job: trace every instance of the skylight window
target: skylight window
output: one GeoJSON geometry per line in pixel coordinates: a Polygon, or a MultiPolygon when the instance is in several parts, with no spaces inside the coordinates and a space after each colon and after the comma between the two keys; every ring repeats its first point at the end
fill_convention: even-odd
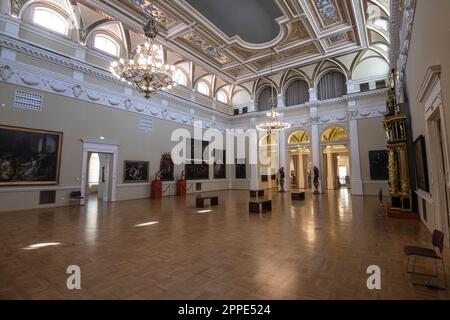
{"type": "Polygon", "coordinates": [[[119,56],[119,45],[113,40],[109,37],[105,35],[96,35],[94,39],[94,47],[102,51],[114,56],[119,56]]]}
{"type": "Polygon", "coordinates": [[[56,12],[50,9],[46,8],[39,7],[34,9],[33,16],[33,22],[38,25],[63,35],[67,35],[69,28],[69,22],[62,16],[56,12]]]}

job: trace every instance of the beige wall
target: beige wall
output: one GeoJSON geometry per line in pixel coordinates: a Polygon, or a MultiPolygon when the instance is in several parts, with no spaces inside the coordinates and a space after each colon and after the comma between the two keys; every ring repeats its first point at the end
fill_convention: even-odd
{"type": "Polygon", "coordinates": [[[382,189],[384,195],[388,195],[389,190],[387,181],[375,181],[371,180],[370,174],[369,151],[387,150],[386,139],[383,124],[383,118],[372,118],[368,119],[364,119],[358,120],[358,134],[360,153],[361,172],[363,184],[364,192],[365,195],[378,195],[380,188],[382,189]]]}
{"type": "MultiPolygon", "coordinates": [[[[450,141],[450,111],[448,110],[450,98],[450,21],[449,17],[450,11],[450,1],[446,0],[418,0],[416,10],[413,27],[406,72],[406,82],[412,122],[412,129],[413,139],[416,139],[421,134],[425,135],[424,104],[418,102],[417,97],[419,89],[424,79],[428,67],[436,65],[440,65],[442,69],[441,80],[443,108],[445,123],[447,130],[447,141],[450,141]]],[[[428,221],[423,221],[431,231],[436,227],[433,205],[428,202],[427,208],[428,221]]],[[[430,179],[432,169],[429,164],[430,179]]]]}
{"type": "MultiPolygon", "coordinates": [[[[34,208],[38,207],[39,189],[48,190],[57,189],[57,205],[66,205],[71,191],[79,190],[82,170],[82,144],[81,139],[95,140],[100,142],[99,137],[105,137],[104,143],[119,144],[117,178],[117,200],[123,200],[149,197],[149,186],[144,184],[138,185],[123,185],[123,161],[128,160],[135,160],[150,161],[150,178],[152,179],[159,166],[160,157],[165,152],[170,152],[175,143],[170,141],[171,132],[178,128],[191,128],[175,123],[153,118],[153,128],[150,132],[146,132],[138,127],[140,115],[95,104],[44,92],[40,92],[26,88],[22,90],[43,95],[43,111],[39,112],[20,109],[12,107],[15,92],[19,87],[4,83],[0,83],[0,92],[1,102],[6,105],[0,109],[0,124],[40,129],[59,131],[64,133],[63,141],[60,184],[57,188],[48,187],[20,188],[0,188],[0,211],[4,211],[34,208]]],[[[203,183],[203,191],[229,189],[229,180],[210,180],[203,183]]],[[[227,177],[234,178],[234,166],[227,170],[227,177]]],[[[167,195],[176,193],[173,185],[166,191],[167,195]]],[[[181,168],[177,167],[175,171],[176,178],[180,173],[181,168]]],[[[236,187],[241,186],[246,181],[236,183],[236,187]]]]}

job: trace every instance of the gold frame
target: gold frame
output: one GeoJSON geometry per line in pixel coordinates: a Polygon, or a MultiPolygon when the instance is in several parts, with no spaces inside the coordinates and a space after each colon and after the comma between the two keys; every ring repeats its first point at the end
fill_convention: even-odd
{"type": "Polygon", "coordinates": [[[0,125],[0,129],[13,130],[11,131],[27,132],[57,135],[59,139],[57,154],[56,177],[56,181],[39,181],[31,182],[33,181],[13,182],[0,182],[0,187],[23,186],[40,186],[59,185],[60,179],[61,165],[61,161],[63,141],[63,132],[39,129],[35,129],[22,127],[4,125],[0,125]]]}
{"type": "Polygon", "coordinates": [[[149,173],[150,167],[150,161],[129,160],[124,160],[123,171],[123,183],[126,184],[144,183],[148,183],[150,179],[150,171],[149,173]],[[147,179],[145,180],[134,180],[132,181],[128,180],[127,182],[126,177],[126,164],[129,163],[142,163],[147,165],[147,179]]]}

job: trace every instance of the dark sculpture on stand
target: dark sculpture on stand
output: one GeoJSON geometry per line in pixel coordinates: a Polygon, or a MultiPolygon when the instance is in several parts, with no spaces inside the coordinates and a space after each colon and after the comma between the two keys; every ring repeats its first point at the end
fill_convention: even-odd
{"type": "Polygon", "coordinates": [[[314,186],[314,194],[320,194],[318,187],[319,187],[319,178],[320,178],[319,174],[319,170],[315,165],[313,170],[314,172],[313,184],[314,186]]]}
{"type": "Polygon", "coordinates": [[[285,177],[284,167],[281,167],[279,170],[279,176],[280,192],[282,193],[286,192],[285,191],[284,187],[285,177]]]}
{"type": "Polygon", "coordinates": [[[174,179],[174,164],[172,160],[171,153],[164,153],[161,158],[160,162],[160,166],[161,180],[164,181],[173,181],[174,179]]]}
{"type": "Polygon", "coordinates": [[[389,186],[390,204],[391,210],[409,212],[412,210],[412,196],[410,187],[409,170],[407,147],[406,116],[400,113],[399,106],[396,99],[396,71],[393,69],[390,81],[390,87],[388,102],[388,111],[389,115],[385,116],[384,127],[386,134],[388,152],[389,170],[389,186]]]}

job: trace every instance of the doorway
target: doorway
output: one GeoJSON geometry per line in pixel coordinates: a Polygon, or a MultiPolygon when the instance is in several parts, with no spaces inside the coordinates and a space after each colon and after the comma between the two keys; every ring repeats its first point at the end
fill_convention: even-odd
{"type": "Polygon", "coordinates": [[[311,165],[312,167],[311,144],[310,137],[308,133],[302,130],[299,130],[294,132],[288,137],[289,164],[289,171],[291,179],[291,187],[294,189],[312,189],[311,165]]]}
{"type": "Polygon", "coordinates": [[[105,153],[89,152],[88,155],[88,173],[86,189],[86,195],[88,199],[96,199],[102,202],[107,202],[111,201],[111,183],[112,179],[111,174],[112,156],[114,155],[105,153]]]}
{"type": "Polygon", "coordinates": [[[441,108],[437,107],[427,120],[427,127],[429,135],[430,155],[432,166],[432,178],[435,183],[431,194],[437,195],[434,198],[435,200],[436,228],[440,230],[447,229],[447,235],[450,234],[450,220],[448,188],[446,178],[449,171],[448,165],[445,154],[444,135],[445,134],[441,115],[441,108]]]}
{"type": "Polygon", "coordinates": [[[103,202],[112,202],[116,201],[116,190],[118,149],[118,145],[103,143],[99,143],[82,140],[83,142],[83,155],[81,181],[81,190],[82,196],[86,199],[90,199],[103,202]]]}

